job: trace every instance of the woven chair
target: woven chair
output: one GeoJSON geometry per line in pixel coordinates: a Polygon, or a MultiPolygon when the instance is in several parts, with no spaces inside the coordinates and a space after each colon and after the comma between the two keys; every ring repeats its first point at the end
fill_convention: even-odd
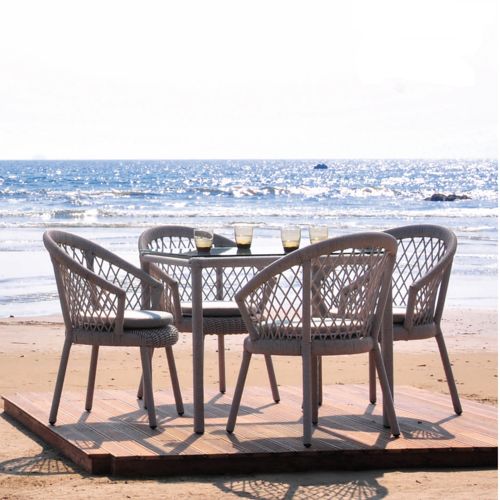
{"type": "MultiPolygon", "coordinates": [[[[392,280],[393,320],[394,341],[427,339],[434,337],[438,345],[454,409],[457,415],[463,413],[441,327],[441,322],[452,265],[457,246],[457,239],[454,233],[445,227],[434,225],[410,225],[384,231],[398,240],[398,252],[392,280]]],[[[370,400],[374,403],[376,398],[373,361],[370,365],[370,400]]]]}
{"type": "Polygon", "coordinates": [[[49,419],[50,424],[55,424],[57,416],[67,365],[72,344],[83,344],[92,346],[91,359],[85,407],[87,411],[91,411],[93,398],[99,346],[135,346],[140,348],[144,382],[145,404],[147,408],[150,427],[156,428],[156,417],[152,385],[151,350],[156,347],[165,347],[178,414],[183,414],[184,410],[172,349],[178,338],[178,331],[170,314],[159,310],[160,300],[163,290],[163,285],[143,271],[96,244],[79,236],[58,230],[48,230],[43,235],[44,244],[50,255],[54,269],[65,326],[65,339],[49,419]]]}
{"type": "Polygon", "coordinates": [[[383,312],[388,294],[397,245],[395,239],[388,235],[380,233],[360,233],[327,240],[295,251],[279,259],[258,273],[236,294],[236,300],[249,332],[244,344],[243,358],[227,425],[227,431],[231,433],[234,429],[250,361],[253,354],[302,356],[303,384],[303,440],[306,447],[311,446],[312,424],[318,423],[318,358],[327,355],[344,355],[360,353],[372,353],[381,383],[388,417],[393,435],[400,435],[386,372],[377,340],[379,334],[383,312]]]}
{"type": "MultiPolygon", "coordinates": [[[[139,238],[139,251],[141,258],[141,267],[152,276],[164,283],[165,289],[162,308],[173,315],[176,327],[182,332],[192,332],[191,268],[165,264],[161,262],[153,263],[146,261],[142,258],[144,252],[153,251],[168,253],[178,251],[196,250],[193,233],[194,228],[185,226],[164,225],[153,227],[143,232],[139,238]]],[[[203,335],[218,335],[219,390],[222,394],[226,391],[225,362],[225,350],[224,335],[245,334],[247,330],[234,299],[235,293],[259,270],[255,267],[227,267],[223,268],[207,268],[203,270],[202,280],[203,288],[203,335]]],[[[274,402],[278,402],[280,398],[271,357],[267,355],[265,359],[274,402]]],[[[219,234],[214,234],[214,247],[236,247],[235,242],[219,234]]]]}

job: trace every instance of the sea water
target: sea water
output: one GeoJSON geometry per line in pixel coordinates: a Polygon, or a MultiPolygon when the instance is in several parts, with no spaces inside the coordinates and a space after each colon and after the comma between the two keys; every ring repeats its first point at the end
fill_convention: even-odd
{"type": "Polygon", "coordinates": [[[59,313],[60,309],[50,261],[42,243],[42,233],[48,228],[57,228],[82,234],[137,264],[137,237],[146,228],[157,224],[212,225],[217,232],[232,237],[232,225],[238,222],[255,223],[254,244],[265,246],[271,239],[279,241],[279,227],[287,222],[302,225],[304,240],[308,223],[328,224],[330,236],[369,230],[381,230],[405,224],[430,223],[447,226],[457,233],[459,245],[453,268],[448,297],[448,306],[497,308],[498,191],[497,160],[336,160],[320,159],[315,160],[240,160],[40,161],[0,161],[0,317],[59,313]],[[425,200],[435,193],[465,195],[470,198],[451,202],[435,202],[425,200]],[[316,163],[325,163],[328,169],[314,169],[316,163]]]}

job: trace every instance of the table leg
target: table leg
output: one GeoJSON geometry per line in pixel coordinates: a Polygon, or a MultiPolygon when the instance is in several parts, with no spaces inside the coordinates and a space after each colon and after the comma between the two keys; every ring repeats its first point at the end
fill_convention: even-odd
{"type": "Polygon", "coordinates": [[[194,431],[199,434],[204,434],[204,346],[203,323],[202,298],[202,267],[193,263],[192,268],[192,331],[193,353],[193,396],[194,418],[194,431]]]}
{"type": "MultiPolygon", "coordinates": [[[[392,300],[392,291],[389,291],[389,293],[384,311],[384,315],[382,324],[381,347],[382,355],[391,392],[393,400],[394,402],[394,387],[393,364],[393,323],[392,300]]],[[[384,403],[383,408],[383,423],[385,427],[389,427],[389,422],[386,411],[386,406],[384,403]]]]}

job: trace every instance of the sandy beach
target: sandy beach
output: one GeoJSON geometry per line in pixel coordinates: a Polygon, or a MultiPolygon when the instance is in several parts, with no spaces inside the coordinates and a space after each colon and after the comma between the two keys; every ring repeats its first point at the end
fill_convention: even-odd
{"type": "MultiPolygon", "coordinates": [[[[373,499],[499,499],[498,468],[459,468],[457,464],[492,463],[495,413],[498,409],[498,172],[498,1],[378,2],[238,2],[230,1],[77,2],[24,0],[0,3],[0,500],[160,499],[373,499]],[[464,415],[455,415],[435,338],[394,345],[394,407],[400,413],[401,439],[391,440],[380,422],[384,399],[378,386],[375,409],[361,391],[369,386],[368,354],[324,357],[322,376],[329,426],[313,428],[311,452],[294,454],[295,432],[301,421],[302,359],[284,356],[272,361],[283,396],[279,404],[259,402],[270,387],[264,358],[254,355],[245,385],[256,395],[246,408],[248,437],[228,436],[222,425],[241,366],[243,335],[228,336],[225,347],[226,399],[218,398],[218,338],[205,339],[204,396],[213,424],[200,443],[192,432],[193,356],[191,333],[182,333],[173,351],[187,412],[168,430],[168,394],[155,434],[132,418],[146,416],[134,395],[142,373],[139,348],[100,348],[95,388],[102,396],[90,415],[75,403],[86,390],[91,356],[90,346],[72,346],[61,397],[75,390],[78,396],[59,413],[59,437],[75,461],[84,464],[70,446],[92,451],[103,468],[128,473],[118,462],[147,470],[166,449],[192,475],[176,477],[129,477],[90,475],[6,414],[15,412],[12,395],[47,424],[65,336],[53,264],[43,241],[43,232],[54,228],[89,240],[135,265],[141,265],[137,242],[144,231],[157,225],[205,227],[232,239],[235,225],[253,225],[252,255],[282,256],[281,228],[299,225],[302,248],[310,244],[309,227],[325,224],[330,238],[408,226],[438,225],[455,233],[458,243],[448,281],[442,327],[460,399],[466,401],[464,415]],[[237,464],[266,472],[241,475],[194,476],[211,463],[210,450],[221,451],[228,472],[236,452],[247,449],[274,453],[246,455],[237,464]],[[352,452],[381,470],[270,473],[266,463],[284,467],[325,464],[332,457],[353,468],[352,452]],[[402,469],[404,457],[413,465],[424,463],[429,469],[402,469]],[[401,469],[382,470],[387,454],[401,469]],[[315,438],[335,453],[321,454],[315,438]],[[443,463],[457,466],[445,470],[431,467],[443,463]],[[291,399],[298,412],[284,409],[291,399]],[[277,452],[290,451],[290,462],[277,452]]],[[[153,390],[172,390],[164,350],[157,349],[153,359],[153,390]]],[[[408,274],[428,268],[419,257],[443,252],[441,243],[417,239],[412,244],[419,256],[408,274]]],[[[372,285],[352,270],[347,293],[363,301],[372,285]]],[[[174,238],[170,262],[184,266],[187,240],[174,238]]],[[[112,277],[116,271],[84,251],[87,267],[112,277]]],[[[85,321],[93,321],[96,293],[87,302],[83,288],[68,280],[86,304],[85,321]]],[[[242,275],[221,287],[228,299],[245,281],[242,275]]],[[[119,272],[112,280],[129,290],[136,286],[119,272]]],[[[218,290],[222,280],[218,272],[207,280],[218,290]]],[[[288,299],[272,305],[281,313],[288,299]]]]}
{"type": "MultiPolygon", "coordinates": [[[[460,498],[497,498],[497,471],[484,469],[373,471],[353,472],[261,475],[140,479],[89,476],[15,423],[3,413],[0,418],[0,499],[86,497],[133,498],[177,498],[183,496],[198,498],[326,498],[437,498],[441,496],[460,498]]],[[[0,318],[0,395],[26,391],[52,391],[64,336],[61,318],[57,316],[32,318],[0,318]]],[[[497,310],[447,309],[442,322],[461,397],[497,406],[497,310]]],[[[395,347],[395,381],[397,385],[412,385],[431,391],[447,393],[447,386],[433,339],[415,342],[397,343],[395,347]]],[[[139,350],[124,348],[103,350],[98,367],[97,388],[131,388],[136,386],[140,373],[139,350]]],[[[349,358],[339,357],[326,363],[324,378],[326,384],[367,382],[367,356],[360,356],[355,363],[349,358]]],[[[83,389],[86,385],[89,349],[83,346],[75,346],[72,352],[64,389],[83,389]]],[[[175,349],[181,387],[191,385],[191,342],[189,334],[183,334],[175,349]]],[[[282,358],[276,362],[278,380],[283,384],[300,384],[300,359],[282,358]]],[[[242,336],[234,336],[227,341],[227,372],[229,391],[234,383],[239,365],[242,336]]],[[[217,381],[216,340],[209,337],[206,343],[206,378],[208,390],[214,390],[217,381]]],[[[251,367],[248,384],[267,386],[266,372],[260,368],[257,356],[251,367]]],[[[165,369],[162,356],[155,356],[157,383],[165,369]]]]}

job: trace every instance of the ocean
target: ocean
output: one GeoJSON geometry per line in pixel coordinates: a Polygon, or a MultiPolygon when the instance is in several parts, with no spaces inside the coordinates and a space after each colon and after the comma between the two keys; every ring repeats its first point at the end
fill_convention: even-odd
{"type": "Polygon", "coordinates": [[[330,236],[368,230],[381,230],[400,225],[419,223],[431,223],[445,225],[457,233],[459,245],[454,264],[448,297],[449,307],[497,308],[498,208],[498,166],[496,160],[320,160],[186,160],[0,161],[0,317],[41,315],[59,313],[59,305],[50,261],[42,243],[42,232],[48,228],[59,228],[86,236],[137,264],[137,238],[144,229],[157,224],[212,225],[217,232],[231,236],[234,222],[249,222],[255,225],[255,245],[265,245],[270,238],[279,239],[279,226],[291,222],[302,225],[305,239],[307,225],[313,222],[328,224],[330,236]],[[426,201],[434,193],[466,195],[468,199],[445,202],[426,201]],[[327,164],[326,170],[313,168],[319,163],[327,164]]]}

